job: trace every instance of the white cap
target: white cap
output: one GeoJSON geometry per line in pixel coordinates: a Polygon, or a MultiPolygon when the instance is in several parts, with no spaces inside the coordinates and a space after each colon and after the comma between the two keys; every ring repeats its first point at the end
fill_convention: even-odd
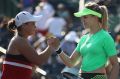
{"type": "Polygon", "coordinates": [[[25,23],[30,22],[35,22],[41,19],[42,15],[38,16],[35,16],[26,11],[21,11],[23,12],[18,13],[15,18],[15,25],[18,27],[25,23]]]}

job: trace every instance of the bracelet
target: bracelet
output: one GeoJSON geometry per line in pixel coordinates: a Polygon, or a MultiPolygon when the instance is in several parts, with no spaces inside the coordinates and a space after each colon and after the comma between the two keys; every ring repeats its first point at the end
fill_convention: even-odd
{"type": "Polygon", "coordinates": [[[62,49],[60,48],[56,51],[58,55],[59,54],[62,52],[62,49]]]}

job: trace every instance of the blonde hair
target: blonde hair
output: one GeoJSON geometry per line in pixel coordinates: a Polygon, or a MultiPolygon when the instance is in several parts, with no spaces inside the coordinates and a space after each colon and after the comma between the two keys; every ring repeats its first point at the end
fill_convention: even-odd
{"type": "Polygon", "coordinates": [[[103,14],[101,15],[103,16],[102,19],[102,27],[107,30],[108,30],[108,11],[106,7],[106,6],[103,5],[99,7],[101,8],[103,14]]]}
{"type": "Polygon", "coordinates": [[[106,30],[108,30],[108,24],[107,26],[108,22],[108,11],[106,6],[104,5],[100,5],[94,2],[87,2],[85,5],[86,8],[93,10],[101,14],[102,14],[102,18],[99,18],[100,23],[102,24],[102,28],[106,30]]]}

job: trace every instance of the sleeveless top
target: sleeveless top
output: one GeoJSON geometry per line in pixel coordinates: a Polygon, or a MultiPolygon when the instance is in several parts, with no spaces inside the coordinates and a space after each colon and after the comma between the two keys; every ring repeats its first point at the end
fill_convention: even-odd
{"type": "Polygon", "coordinates": [[[3,62],[2,69],[2,75],[1,79],[32,79],[32,67],[35,66],[22,55],[16,55],[6,54],[6,56],[3,62]]]}

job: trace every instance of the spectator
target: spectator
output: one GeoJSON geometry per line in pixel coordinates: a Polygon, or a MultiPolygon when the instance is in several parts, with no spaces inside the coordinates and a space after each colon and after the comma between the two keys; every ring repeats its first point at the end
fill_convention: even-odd
{"type": "Polygon", "coordinates": [[[41,15],[45,16],[41,19],[43,20],[38,20],[36,23],[37,30],[38,34],[42,34],[44,37],[46,35],[48,31],[48,27],[45,26],[47,20],[53,16],[55,12],[55,11],[52,5],[50,3],[49,4],[47,0],[42,0],[38,5],[35,10],[34,15],[41,15]]]}
{"type": "Polygon", "coordinates": [[[65,19],[56,15],[58,14],[55,14],[54,17],[49,18],[51,19],[48,19],[45,26],[48,27],[48,32],[53,34],[54,35],[59,38],[62,38],[63,37],[62,32],[64,32],[67,27],[66,26],[67,24],[65,20],[63,20],[65,19]]]}

